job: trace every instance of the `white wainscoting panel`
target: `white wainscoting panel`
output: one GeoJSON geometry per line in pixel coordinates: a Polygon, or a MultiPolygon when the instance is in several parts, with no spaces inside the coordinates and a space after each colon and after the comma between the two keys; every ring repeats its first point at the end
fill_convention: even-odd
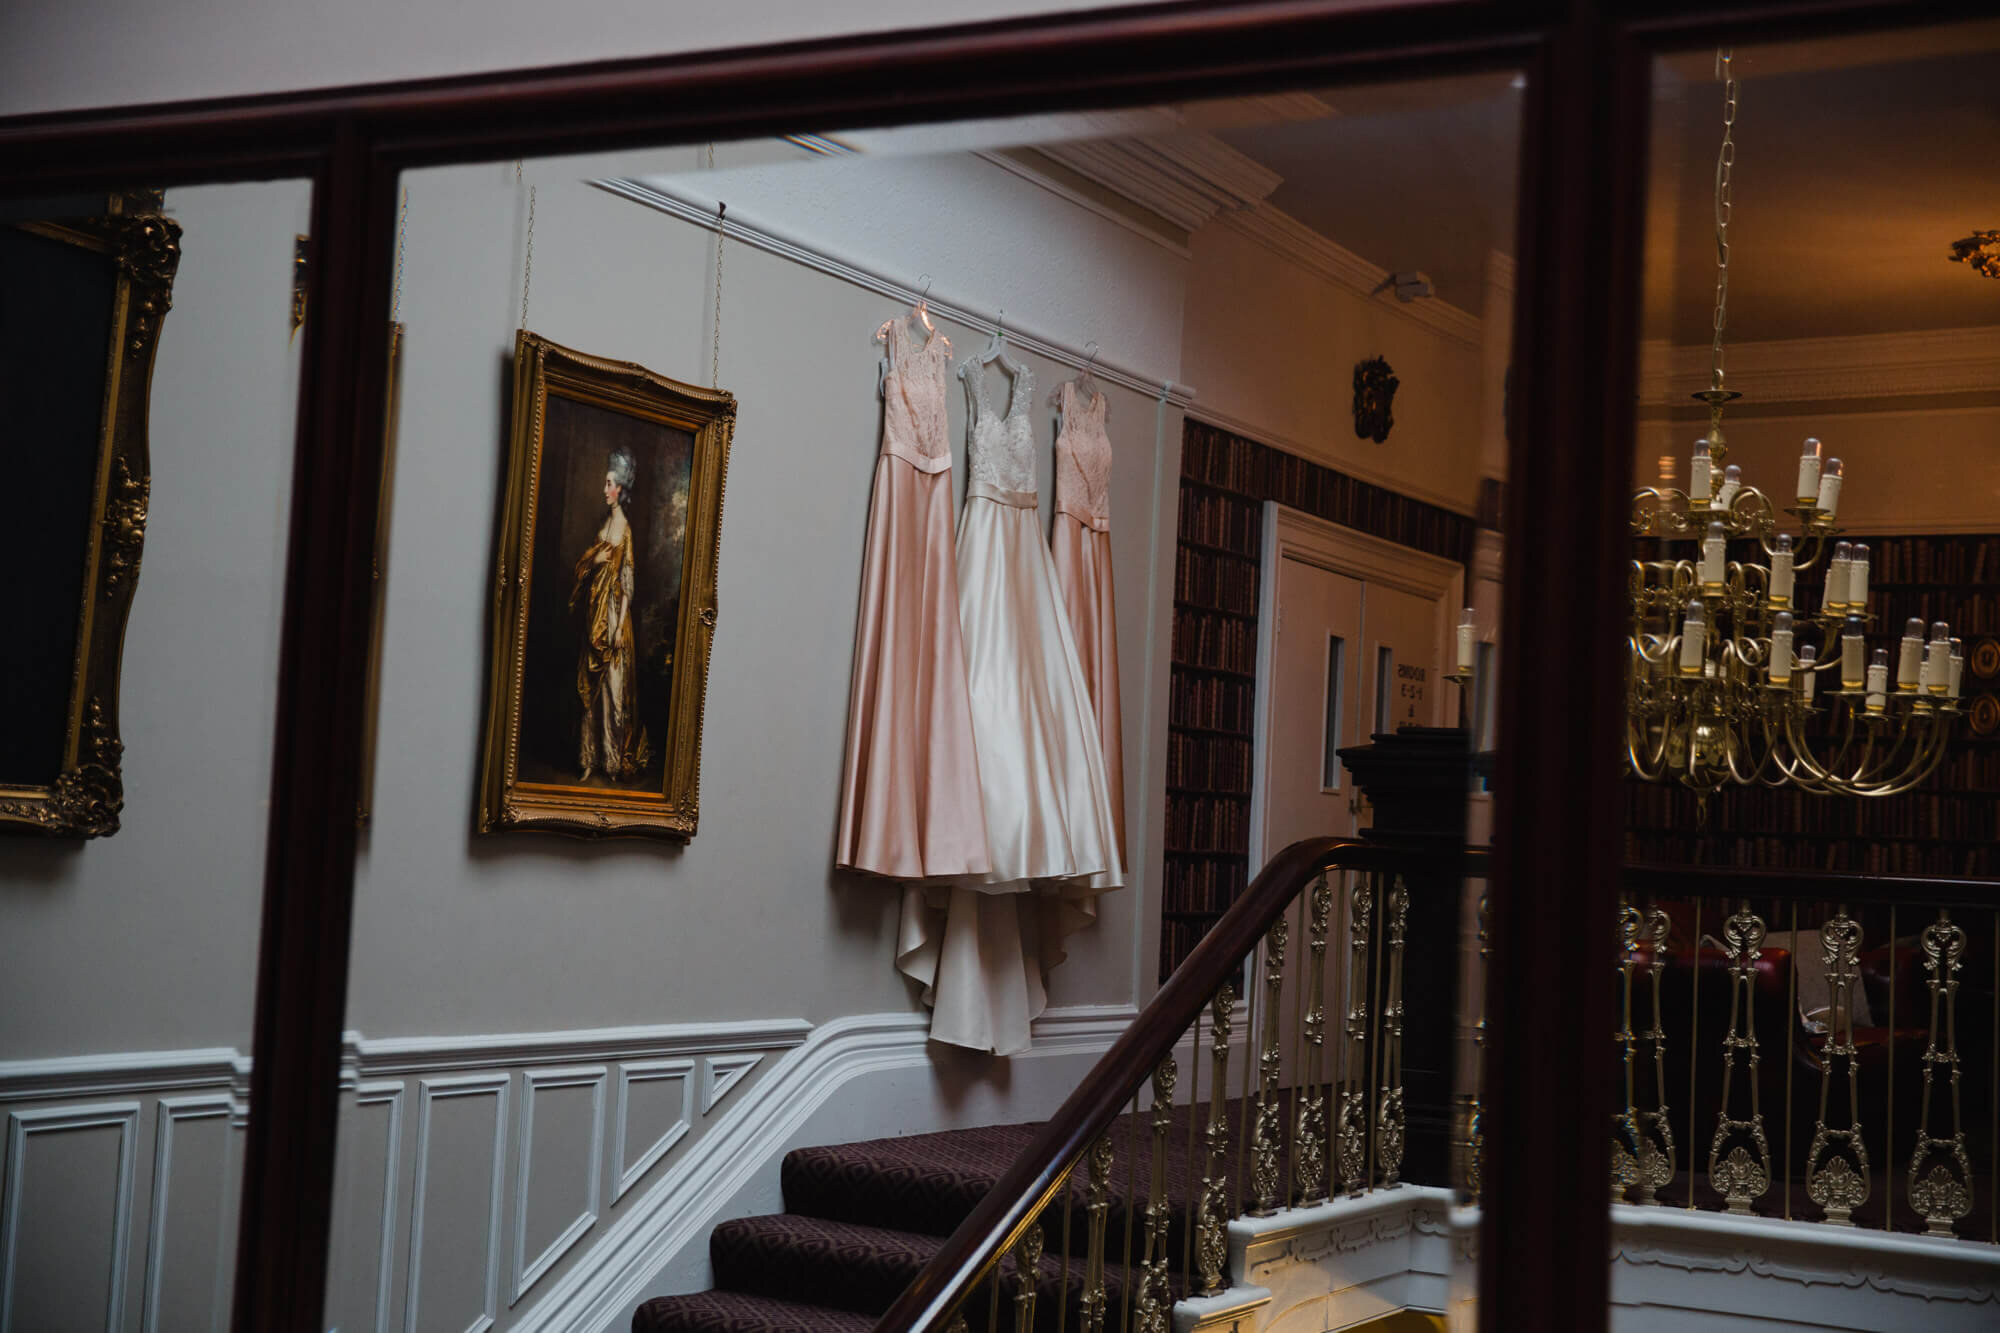
{"type": "Polygon", "coordinates": [[[163,1097],[156,1103],[151,1200],[147,1228],[142,1320],[142,1333],[192,1333],[193,1329],[226,1330],[230,1317],[233,1228],[229,1227],[238,1182],[233,1168],[233,1100],[226,1092],[163,1097]]]}
{"type": "Polygon", "coordinates": [[[686,1059],[623,1062],[620,1066],[613,1141],[617,1159],[617,1177],[612,1199],[617,1203],[689,1132],[693,1117],[692,1106],[694,1061],[686,1059]],[[647,1146],[635,1154],[632,1145],[635,1132],[647,1146]],[[644,1090],[652,1084],[662,1085],[648,1095],[644,1090]]]}
{"type": "Polygon", "coordinates": [[[705,1116],[752,1070],[760,1063],[763,1057],[758,1054],[742,1053],[720,1056],[710,1056],[705,1060],[700,1111],[705,1116]]]}
{"type": "Polygon", "coordinates": [[[599,1066],[525,1070],[515,1189],[514,1236],[509,1306],[515,1304],[595,1223],[600,1213],[607,1067],[599,1066]]]}
{"type": "Polygon", "coordinates": [[[513,1079],[503,1072],[422,1078],[417,1096],[417,1141],[404,1333],[481,1333],[498,1319],[508,1101],[513,1079]],[[491,1110],[475,1103],[491,1097],[491,1110]]]}
{"type": "Polygon", "coordinates": [[[108,1333],[123,1328],[140,1102],[124,1100],[10,1112],[4,1166],[5,1193],[0,1196],[0,1333],[30,1333],[47,1328],[79,1327],[100,1317],[108,1333]]]}

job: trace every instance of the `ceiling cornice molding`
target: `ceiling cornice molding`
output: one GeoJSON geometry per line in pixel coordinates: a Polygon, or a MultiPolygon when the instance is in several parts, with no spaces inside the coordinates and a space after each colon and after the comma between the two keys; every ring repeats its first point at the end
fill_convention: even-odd
{"type": "Polygon", "coordinates": [[[1282,177],[1210,134],[1183,134],[1069,141],[1037,146],[1043,155],[1150,211],[1185,232],[1192,232],[1219,214],[1255,207],[1280,185],[1282,177]]]}
{"type": "Polygon", "coordinates": [[[1497,250],[1488,249],[1486,265],[1486,279],[1489,284],[1499,287],[1511,294],[1516,291],[1518,264],[1513,257],[1497,250]]]}
{"type": "MultiPolygon", "coordinates": [[[[1725,347],[1726,384],[1756,403],[1824,402],[2000,391],[2000,325],[1745,343],[1725,347]]],[[[1641,402],[1650,407],[1683,405],[1708,384],[1710,348],[1705,345],[1672,345],[1662,338],[1642,342],[1640,369],[1641,402]]]]}
{"type": "Polygon", "coordinates": [[[1221,224],[1232,228],[1297,266],[1379,305],[1381,309],[1409,319],[1446,338],[1477,348],[1481,342],[1481,319],[1436,297],[1406,303],[1379,291],[1390,272],[1342,246],[1267,203],[1249,211],[1230,213],[1220,219],[1221,224]]]}

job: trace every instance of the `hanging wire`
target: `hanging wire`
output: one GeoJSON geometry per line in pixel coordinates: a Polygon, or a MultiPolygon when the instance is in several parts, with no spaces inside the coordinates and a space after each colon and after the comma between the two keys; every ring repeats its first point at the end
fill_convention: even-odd
{"type": "MultiPolygon", "coordinates": [[[[536,198],[536,186],[528,185],[528,209],[521,314],[519,328],[525,330],[528,320],[530,288],[531,284],[536,198]]],[[[516,165],[517,186],[522,182],[522,162],[517,158],[516,165]]]]}
{"type": "Polygon", "coordinates": [[[1735,151],[1733,127],[1737,111],[1738,85],[1733,69],[1733,52],[1725,49],[1717,52],[1715,69],[1717,78],[1724,83],[1723,136],[1716,161],[1714,212],[1717,270],[1712,346],[1711,389],[1721,390],[1724,382],[1722,338],[1726,324],[1729,277],[1729,228],[1732,210],[1732,180],[1735,151]]]}
{"type": "MultiPolygon", "coordinates": [[[[726,203],[718,202],[714,310],[712,323],[713,337],[711,379],[711,388],[719,390],[719,357],[721,336],[723,287],[723,264],[725,236],[726,203]]],[[[715,166],[715,147],[712,142],[707,145],[707,168],[712,171],[715,166]]]]}
{"type": "Polygon", "coordinates": [[[399,322],[404,273],[408,202],[408,190],[406,185],[401,192],[397,233],[397,242],[392,299],[391,323],[399,322]]]}

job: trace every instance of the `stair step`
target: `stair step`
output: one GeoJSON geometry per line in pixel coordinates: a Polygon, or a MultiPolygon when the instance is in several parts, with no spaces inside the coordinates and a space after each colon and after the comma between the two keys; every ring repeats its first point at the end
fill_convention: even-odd
{"type": "MultiPolygon", "coordinates": [[[[768,1297],[807,1298],[823,1306],[880,1317],[943,1245],[943,1238],[788,1214],[736,1219],[719,1225],[710,1240],[716,1286],[725,1290],[768,1297]]],[[[1037,1269],[1037,1328],[1058,1329],[1056,1311],[1066,1301],[1070,1314],[1061,1326],[1078,1327],[1084,1273],[1081,1258],[1071,1260],[1066,1276],[1060,1255],[1052,1251],[1061,1238],[1058,1223],[1044,1228],[1048,1246],[1037,1269]]],[[[1002,1328],[1011,1329],[1018,1268],[1010,1256],[1001,1263],[1002,1328]]],[[[1125,1283],[1121,1256],[1113,1254],[1106,1270],[1106,1290],[1113,1311],[1121,1306],[1125,1283]]],[[[966,1311],[971,1329],[984,1329],[991,1303],[990,1292],[983,1286],[966,1311]]],[[[1183,1283],[1173,1279],[1171,1296],[1184,1295],[1183,1283]]]]}
{"type": "Polygon", "coordinates": [[[871,1333],[876,1319],[868,1314],[816,1306],[769,1296],[726,1291],[712,1291],[657,1298],[641,1304],[633,1316],[632,1333],[871,1333]]]}

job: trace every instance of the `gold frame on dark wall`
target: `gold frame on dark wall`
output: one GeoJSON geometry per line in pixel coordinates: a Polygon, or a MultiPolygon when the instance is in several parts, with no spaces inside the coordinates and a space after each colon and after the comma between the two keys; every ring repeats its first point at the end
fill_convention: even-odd
{"type": "Polygon", "coordinates": [[[151,379],[161,323],[171,304],[171,289],[180,258],[180,224],[162,215],[162,195],[155,190],[112,195],[102,216],[13,223],[18,230],[105,256],[116,268],[90,517],[81,539],[84,574],[61,764],[53,781],[45,785],[0,785],[0,831],[34,832],[61,837],[92,838],[117,833],[124,800],[118,695],[124,634],[142,558],[150,491],[148,416],[151,379]]]}
{"type": "Polygon", "coordinates": [[[672,380],[640,365],[590,356],[523,330],[517,334],[507,482],[499,536],[477,826],[482,833],[511,829],[543,830],[581,836],[656,836],[684,842],[696,833],[701,737],[709,657],[717,615],[716,580],[723,495],[736,411],[734,395],[672,380]],[[541,484],[547,403],[551,394],[693,433],[679,611],[674,639],[669,722],[660,792],[526,781],[519,774],[521,720],[537,509],[541,484]]]}

